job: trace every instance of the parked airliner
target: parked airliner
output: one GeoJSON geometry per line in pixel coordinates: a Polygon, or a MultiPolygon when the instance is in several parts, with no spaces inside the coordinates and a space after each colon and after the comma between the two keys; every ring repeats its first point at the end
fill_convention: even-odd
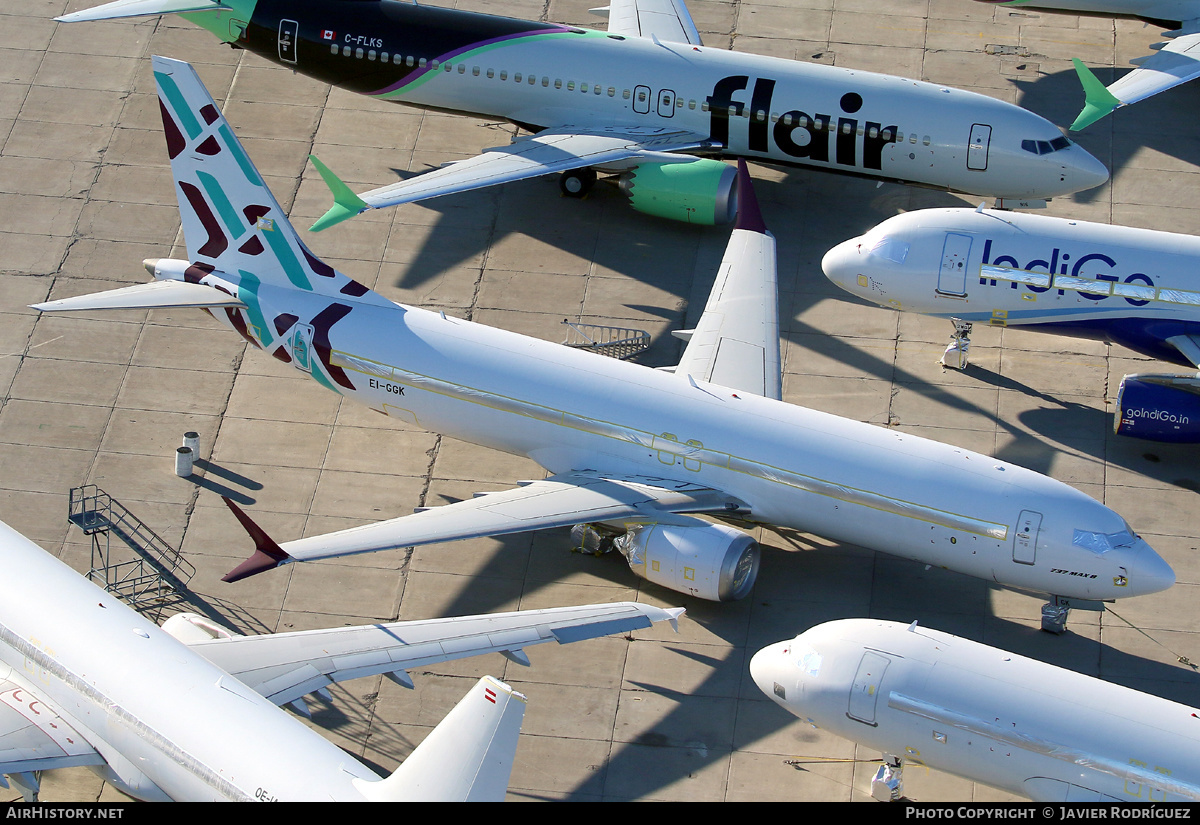
{"type": "Polygon", "coordinates": [[[528,664],[523,648],[544,642],[567,643],[676,621],[683,611],[627,602],[254,636],[239,636],[200,616],[178,613],[159,628],[4,524],[0,523],[0,770],[0,786],[15,785],[30,802],[38,797],[40,771],[87,765],[124,793],[148,801],[502,801],[506,792],[527,699],[491,676],[482,678],[390,777],[382,777],[280,708],[339,681],[383,674],[411,688],[406,670],[494,651],[528,664]]]}
{"type": "Polygon", "coordinates": [[[1099,601],[1156,592],[1174,584],[1174,572],[1116,512],[1062,483],[986,456],[781,402],[775,240],[765,229],[745,169],[739,175],[742,209],[708,302],[673,373],[632,364],[389,301],[319,260],[299,239],[190,65],[156,56],[154,70],[190,260],[147,260],[155,282],[37,305],[39,311],[202,306],[252,343],[327,387],[389,416],[466,441],[530,458],[550,472],[550,477],[392,520],[279,545],[255,531],[256,554],[226,578],[232,581],[285,563],[451,540],[581,524],[591,525],[583,539],[621,550],[638,576],[706,600],[734,600],[748,594],[760,566],[757,543],[742,531],[696,518],[693,513],[800,529],[1006,584],[1056,595],[1062,620],[1070,600],[1099,601]]]}
{"type": "Polygon", "coordinates": [[[1152,53],[1129,61],[1138,67],[1106,87],[1077,58],[1074,63],[1085,90],[1085,105],[1070,130],[1080,130],[1102,118],[1117,108],[1132,104],[1200,76],[1200,4],[1193,0],[981,0],[989,3],[1026,9],[1042,9],[1075,14],[1132,17],[1170,30],[1163,33],[1166,42],[1151,45],[1152,53]]]}
{"type": "Polygon", "coordinates": [[[821,624],[791,639],[762,649],[751,659],[750,670],[757,686],[778,704],[814,725],[884,754],[885,763],[872,779],[871,794],[882,802],[902,798],[904,764],[944,771],[1040,802],[1109,803],[1200,802],[1200,710],[928,628],[870,619],[847,619],[821,624]]]}
{"type": "MultiPolygon", "coordinates": [[[[829,279],[851,293],[887,307],[955,320],[956,332],[943,364],[965,368],[971,324],[979,323],[1097,339],[1119,344],[1147,356],[1200,370],[1200,238],[1188,235],[980,208],[919,210],[890,218],[863,235],[839,244],[825,255],[821,266],[829,279]]],[[[1200,442],[1200,376],[1188,374],[1126,374],[1118,392],[1114,428],[1117,433],[1154,441],[1200,442]]]]}
{"type": "Polygon", "coordinates": [[[1046,119],[1001,100],[933,84],[867,72],[703,47],[683,0],[612,0],[607,32],[385,0],[120,0],[57,19],[76,21],[178,12],[225,42],[322,81],[381,100],[506,120],[534,134],[470,159],[362,194],[334,185],[335,205],[313,228],[322,229],[364,211],[551,173],[562,173],[563,192],[583,195],[595,179],[595,170],[622,174],[621,184],[639,211],[697,223],[726,222],[736,209],[732,168],[712,158],[743,157],[780,164],[804,166],[1005,199],[1045,199],[1099,186],[1108,179],[1107,169],[1046,119]]]}

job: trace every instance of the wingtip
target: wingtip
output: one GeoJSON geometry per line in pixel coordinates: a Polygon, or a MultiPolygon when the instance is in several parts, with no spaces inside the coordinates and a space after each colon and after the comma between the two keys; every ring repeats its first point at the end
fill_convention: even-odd
{"type": "Polygon", "coordinates": [[[292,561],[292,557],[284,551],[280,547],[273,539],[228,497],[222,496],[223,500],[255,543],[255,551],[248,559],[222,578],[222,582],[233,583],[292,561]]]}
{"type": "Polygon", "coordinates": [[[1085,95],[1085,105],[1070,127],[1070,131],[1079,131],[1101,119],[1121,105],[1121,101],[1113,95],[1086,65],[1079,58],[1073,58],[1072,62],[1083,87],[1085,95]]]}
{"type": "Polygon", "coordinates": [[[356,216],[370,207],[313,154],[308,157],[329,189],[335,201],[332,207],[310,227],[311,231],[318,232],[356,216]]]}
{"type": "Polygon", "coordinates": [[[757,232],[761,234],[766,234],[767,230],[754,190],[752,180],[745,159],[738,159],[738,178],[737,185],[738,211],[735,229],[757,232]]]}
{"type": "Polygon", "coordinates": [[[674,631],[677,633],[679,632],[678,619],[686,612],[686,608],[680,607],[675,608],[668,608],[664,610],[669,614],[669,621],[674,631]]]}

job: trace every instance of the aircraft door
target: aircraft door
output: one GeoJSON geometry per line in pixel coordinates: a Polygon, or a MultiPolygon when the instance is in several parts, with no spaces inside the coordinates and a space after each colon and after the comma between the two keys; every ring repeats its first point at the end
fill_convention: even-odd
{"type": "Polygon", "coordinates": [[[639,85],[634,88],[634,97],[633,108],[636,113],[645,114],[649,113],[651,91],[648,87],[639,85]]]}
{"type": "Polygon", "coordinates": [[[1014,536],[1013,555],[1013,561],[1018,563],[1031,565],[1036,562],[1036,545],[1043,515],[1035,511],[1024,510],[1020,514],[1017,524],[1017,530],[1014,536]]]}
{"type": "Polygon", "coordinates": [[[987,169],[991,133],[992,129],[989,125],[976,123],[972,125],[967,153],[967,168],[972,170],[983,171],[987,169]]]}
{"type": "Polygon", "coordinates": [[[314,330],[312,325],[296,323],[290,343],[291,354],[296,368],[308,373],[312,373],[312,341],[314,330]]]}
{"type": "Polygon", "coordinates": [[[887,657],[871,651],[865,651],[859,666],[849,695],[848,717],[873,726],[877,724],[875,719],[877,703],[881,682],[889,662],[887,657]]]}
{"type": "Polygon", "coordinates": [[[939,294],[966,296],[966,273],[972,242],[971,236],[957,233],[947,233],[944,244],[938,282],[936,290],[939,294]]]}
{"type": "Polygon", "coordinates": [[[674,113],[676,97],[675,93],[671,90],[664,89],[659,91],[657,110],[659,116],[664,117],[672,117],[674,113]]]}
{"type": "Polygon", "coordinates": [[[281,61],[294,64],[298,61],[296,54],[298,35],[298,22],[285,19],[280,21],[278,33],[278,53],[281,61]]]}

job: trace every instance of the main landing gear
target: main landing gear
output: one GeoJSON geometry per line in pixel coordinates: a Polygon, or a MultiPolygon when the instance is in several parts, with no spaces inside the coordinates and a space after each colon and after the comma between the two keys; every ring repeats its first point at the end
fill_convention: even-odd
{"type": "Polygon", "coordinates": [[[559,183],[562,194],[567,197],[578,198],[583,198],[590,192],[597,179],[597,174],[593,168],[582,168],[566,171],[560,177],[559,183]]]}
{"type": "Polygon", "coordinates": [[[944,352],[940,362],[943,368],[949,367],[960,370],[964,370],[968,364],[970,341],[970,334],[972,330],[972,323],[958,318],[951,318],[954,328],[954,332],[950,343],[944,352]]]}

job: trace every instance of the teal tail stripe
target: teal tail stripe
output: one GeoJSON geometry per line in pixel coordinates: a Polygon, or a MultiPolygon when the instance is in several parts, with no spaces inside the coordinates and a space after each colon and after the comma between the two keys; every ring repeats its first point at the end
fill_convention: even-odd
{"type": "Polygon", "coordinates": [[[218,130],[226,146],[231,152],[249,183],[259,187],[266,188],[255,168],[227,123],[223,122],[218,130]]]}
{"type": "Polygon", "coordinates": [[[196,175],[221,217],[231,235],[236,241],[245,233],[246,229],[237,212],[226,196],[219,182],[213,176],[197,169],[196,175]]]}
{"type": "Polygon", "coordinates": [[[277,228],[271,231],[265,231],[261,233],[268,243],[283,268],[290,282],[296,287],[306,291],[312,291],[312,285],[298,261],[288,243],[284,233],[277,228]]]}
{"type": "Polygon", "coordinates": [[[191,108],[171,77],[163,73],[155,72],[155,76],[161,88],[171,104],[189,137],[193,140],[202,133],[202,129],[192,112],[191,108]]]}
{"type": "Polygon", "coordinates": [[[267,322],[262,312],[258,295],[260,280],[250,272],[239,269],[238,297],[246,306],[245,310],[248,316],[252,327],[257,334],[260,342],[265,349],[269,348],[273,341],[267,322]]]}

